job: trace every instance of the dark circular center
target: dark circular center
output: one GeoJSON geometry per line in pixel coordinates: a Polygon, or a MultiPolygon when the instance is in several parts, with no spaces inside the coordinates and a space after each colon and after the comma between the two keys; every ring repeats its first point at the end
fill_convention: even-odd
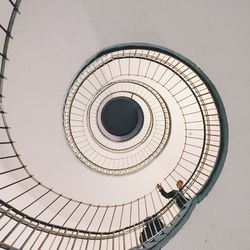
{"type": "Polygon", "coordinates": [[[133,135],[129,138],[136,135],[140,130],[143,124],[143,112],[141,108],[137,102],[130,98],[126,97],[117,97],[108,101],[103,108],[101,114],[101,118],[102,124],[106,130],[111,134],[117,136],[126,136],[132,133],[133,135]]]}

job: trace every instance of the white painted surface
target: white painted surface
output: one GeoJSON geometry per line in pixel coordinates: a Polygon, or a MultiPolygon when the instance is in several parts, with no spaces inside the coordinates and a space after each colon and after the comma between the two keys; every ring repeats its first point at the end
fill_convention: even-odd
{"type": "MultiPolygon", "coordinates": [[[[5,90],[6,99],[5,108],[9,112],[8,121],[12,128],[12,133],[17,143],[17,147],[28,166],[32,159],[45,158],[51,162],[61,166],[62,170],[76,163],[71,157],[66,158],[61,163],[52,156],[57,149],[55,138],[63,145],[66,157],[68,149],[63,134],[61,119],[61,111],[64,98],[55,99],[49,90],[52,85],[57,86],[58,96],[65,96],[67,87],[84,61],[104,47],[123,42],[146,42],[164,46],[174,50],[189,58],[199,66],[209,77],[214,83],[223,100],[227,112],[230,136],[229,151],[226,163],[218,182],[204,201],[197,206],[188,222],[183,228],[168,244],[164,249],[186,249],[190,250],[233,249],[249,250],[250,246],[249,233],[250,233],[249,170],[250,159],[249,154],[250,147],[249,126],[249,101],[250,33],[249,29],[250,17],[250,1],[200,1],[196,0],[186,1],[114,1],[77,1],[55,0],[33,1],[23,0],[21,8],[22,15],[17,18],[13,33],[15,39],[10,45],[9,56],[11,60],[6,69],[6,75],[10,84],[5,90]],[[21,143],[27,139],[29,133],[42,150],[38,151],[34,148],[23,148],[21,143]],[[44,156],[41,152],[45,146],[52,154],[44,156]],[[27,110],[31,113],[22,122],[22,113],[27,110]],[[17,110],[20,114],[20,122],[13,115],[17,110]],[[41,124],[37,124],[38,117],[44,117],[41,124]],[[36,98],[30,94],[36,92],[40,94],[36,98]],[[46,133],[52,129],[53,135],[46,133]],[[58,123],[53,123],[55,116],[58,123]],[[43,130],[39,129],[42,124],[43,130]],[[25,151],[29,152],[28,156],[25,151]]],[[[50,183],[51,175],[46,181],[50,183]]]]}

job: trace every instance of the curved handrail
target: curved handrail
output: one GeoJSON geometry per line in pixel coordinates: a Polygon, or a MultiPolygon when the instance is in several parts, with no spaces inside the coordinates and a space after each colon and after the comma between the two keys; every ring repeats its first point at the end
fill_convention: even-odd
{"type": "MultiPolygon", "coordinates": [[[[123,210],[127,207],[132,210],[133,205],[138,205],[138,213],[140,213],[139,207],[141,202],[147,204],[147,200],[152,198],[151,202],[156,212],[155,215],[161,216],[162,219],[168,221],[165,225],[169,225],[179,213],[175,206],[175,198],[163,203],[158,193],[155,189],[149,193],[131,202],[112,206],[94,205],[75,200],[58,193],[39,182],[29,171],[22,161],[16,149],[10,133],[2,101],[3,84],[6,79],[4,74],[6,63],[8,59],[7,53],[10,39],[12,39],[12,31],[14,22],[20,6],[21,0],[17,0],[15,3],[11,0],[8,1],[13,7],[12,13],[7,28],[1,25],[1,29],[5,34],[5,38],[3,50],[0,54],[2,58],[1,62],[0,79],[0,109],[3,125],[0,129],[6,131],[8,141],[1,141],[0,144],[5,145],[10,145],[13,151],[13,155],[5,155],[0,157],[1,160],[17,158],[20,164],[20,166],[1,172],[0,177],[18,171],[25,170],[27,176],[21,179],[8,184],[0,188],[0,190],[3,190],[27,180],[32,180],[35,184],[23,192],[7,202],[0,200],[0,218],[5,217],[10,218],[27,227],[40,231],[41,233],[45,232],[49,235],[64,237],[72,237],[76,239],[86,239],[88,243],[90,239],[103,241],[105,239],[124,238],[128,235],[135,238],[131,240],[131,245],[139,246],[138,239],[136,238],[146,223],[142,217],[139,222],[133,223],[125,227],[121,228],[121,223],[119,228],[115,230],[111,230],[111,226],[117,209],[121,208],[121,221],[123,217],[123,210]],[[67,200],[59,212],[55,213],[52,220],[48,223],[31,216],[13,207],[9,203],[21,197],[30,191],[42,186],[46,190],[41,197],[39,197],[25,207],[31,206],[37,202],[42,197],[52,193],[57,196],[40,214],[50,207],[58,199],[63,198],[67,200]],[[83,218],[90,206],[96,210],[96,214],[100,209],[107,209],[102,219],[103,220],[108,209],[114,209],[112,217],[109,231],[95,231],[78,229],[78,224],[75,228],[64,226],[77,209],[84,204],[87,208],[82,217],[83,218]],[[53,219],[57,217],[58,215],[68,204],[73,202],[78,203],[62,226],[52,223],[53,219]],[[158,197],[161,204],[161,208],[155,208],[154,200],[153,196],[158,197]],[[169,220],[167,216],[173,217],[169,220]]],[[[98,57],[118,49],[147,49],[150,47],[159,52],[166,52],[174,58],[188,65],[203,81],[210,91],[217,109],[220,122],[220,133],[222,138],[220,142],[218,157],[215,160],[212,170],[215,174],[215,178],[207,178],[207,181],[202,186],[201,190],[196,191],[191,189],[192,183],[199,182],[199,175],[191,175],[184,189],[184,193],[191,190],[192,197],[196,199],[197,196],[200,201],[208,192],[218,176],[224,162],[226,154],[228,141],[228,133],[227,122],[224,108],[219,96],[215,88],[211,82],[202,71],[195,66],[192,62],[176,53],[166,49],[145,44],[124,44],[104,50],[100,52],[86,63],[86,67],[98,57]]],[[[12,232],[16,230],[17,226],[4,237],[3,243],[9,237],[12,232]]],[[[206,121],[206,114],[209,115],[206,110],[202,110],[203,120],[206,121]]],[[[203,158],[201,156],[199,161],[196,170],[202,162],[203,158]]],[[[173,67],[169,65],[169,70],[179,70],[173,67]]],[[[203,135],[210,137],[211,131],[203,135]]],[[[171,186],[165,177],[166,184],[171,188],[171,186]]],[[[205,140],[204,139],[203,149],[204,151],[205,140]]],[[[201,169],[200,174],[204,174],[201,169]]],[[[205,127],[204,131],[208,131],[205,127]]],[[[151,60],[149,56],[147,59],[151,60]]],[[[99,228],[101,228],[101,221],[99,228]]]]}

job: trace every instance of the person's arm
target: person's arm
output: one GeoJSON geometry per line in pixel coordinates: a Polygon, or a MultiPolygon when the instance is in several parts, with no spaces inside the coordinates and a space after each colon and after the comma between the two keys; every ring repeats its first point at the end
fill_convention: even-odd
{"type": "Polygon", "coordinates": [[[161,185],[162,184],[157,184],[157,186],[156,186],[161,194],[163,196],[168,199],[175,197],[175,196],[177,192],[176,190],[173,190],[169,192],[166,192],[161,185]]]}
{"type": "Polygon", "coordinates": [[[177,191],[173,190],[169,192],[167,192],[162,188],[163,189],[159,190],[162,196],[163,196],[168,199],[175,197],[176,193],[176,192],[177,191]]]}

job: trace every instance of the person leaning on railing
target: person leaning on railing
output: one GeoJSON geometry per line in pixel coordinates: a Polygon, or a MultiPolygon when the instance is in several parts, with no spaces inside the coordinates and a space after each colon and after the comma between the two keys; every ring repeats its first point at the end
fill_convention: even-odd
{"type": "Polygon", "coordinates": [[[176,201],[177,206],[181,209],[182,209],[186,207],[184,206],[189,199],[185,197],[182,191],[183,187],[183,183],[184,184],[182,180],[178,180],[176,184],[178,190],[173,190],[169,192],[166,192],[163,188],[161,184],[157,184],[156,186],[159,191],[161,194],[163,196],[168,199],[174,198],[176,201]]]}

